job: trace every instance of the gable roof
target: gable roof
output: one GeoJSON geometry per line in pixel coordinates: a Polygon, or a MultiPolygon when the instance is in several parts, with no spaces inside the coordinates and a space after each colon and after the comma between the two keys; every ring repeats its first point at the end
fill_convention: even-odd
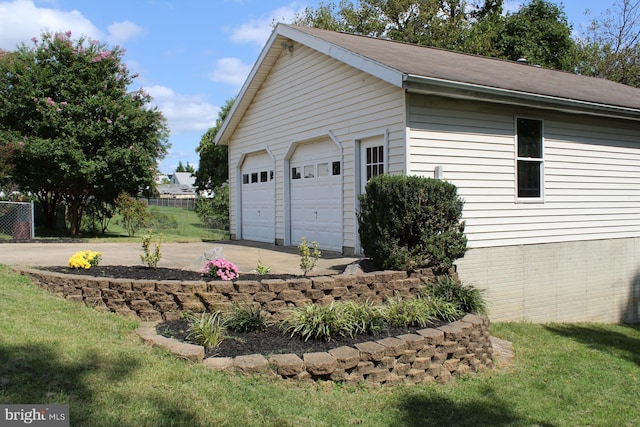
{"type": "Polygon", "coordinates": [[[635,88],[599,78],[588,77],[514,62],[364,36],[298,26],[278,24],[264,48],[216,137],[216,142],[225,144],[242,117],[276,60],[284,49],[288,49],[292,41],[302,44],[410,92],[430,94],[465,99],[475,99],[514,105],[522,105],[568,112],[629,119],[640,121],[640,89],[635,88]]]}
{"type": "Polygon", "coordinates": [[[172,184],[176,184],[185,185],[192,187],[195,185],[195,177],[189,172],[173,172],[175,173],[171,176],[171,180],[172,184]]]}

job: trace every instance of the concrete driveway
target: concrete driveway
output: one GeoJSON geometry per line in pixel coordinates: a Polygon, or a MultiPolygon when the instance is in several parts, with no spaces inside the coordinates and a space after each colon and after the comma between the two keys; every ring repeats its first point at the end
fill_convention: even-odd
{"type": "MultiPolygon", "coordinates": [[[[282,274],[301,274],[299,257],[297,247],[285,247],[262,243],[242,241],[223,241],[219,242],[164,243],[161,247],[162,259],[157,266],[162,267],[199,270],[204,262],[204,253],[213,252],[215,248],[220,248],[225,259],[237,265],[241,272],[247,273],[255,269],[259,260],[263,265],[271,267],[271,273],[282,274]]],[[[101,265],[143,265],[140,259],[142,248],[140,243],[92,243],[0,243],[0,264],[31,266],[66,266],[69,258],[79,250],[89,250],[103,252],[101,265]]],[[[334,274],[342,272],[347,265],[359,259],[355,257],[345,257],[338,253],[322,251],[322,255],[311,275],[334,274]]]]}

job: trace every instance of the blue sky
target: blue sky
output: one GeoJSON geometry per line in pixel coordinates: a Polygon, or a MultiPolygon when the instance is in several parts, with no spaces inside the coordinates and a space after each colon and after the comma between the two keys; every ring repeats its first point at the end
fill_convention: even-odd
{"type": "MultiPolygon", "coordinates": [[[[0,49],[13,50],[21,42],[29,44],[32,37],[38,37],[42,31],[72,31],[72,38],[78,38],[82,35],[127,49],[124,59],[131,71],[139,74],[134,88],[143,87],[154,97],[154,102],[167,118],[171,132],[170,140],[172,147],[168,155],[160,164],[160,170],[165,173],[173,172],[179,161],[198,166],[198,156],[195,150],[202,136],[215,122],[220,106],[237,94],[271,32],[273,22],[291,22],[294,16],[309,6],[318,6],[318,0],[88,0],[0,0],[0,49]]],[[[594,17],[598,17],[615,0],[579,0],[562,2],[564,9],[577,34],[594,17]],[[588,8],[591,12],[591,17],[583,15],[588,8]]],[[[505,0],[506,10],[517,10],[522,1],[505,0]]]]}

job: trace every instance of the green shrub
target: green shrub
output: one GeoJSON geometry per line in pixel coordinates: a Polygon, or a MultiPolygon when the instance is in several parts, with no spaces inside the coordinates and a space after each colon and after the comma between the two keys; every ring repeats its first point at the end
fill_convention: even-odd
{"type": "Polygon", "coordinates": [[[195,208],[196,213],[208,228],[228,229],[229,225],[229,187],[226,183],[215,188],[213,198],[200,198],[196,199],[195,208]]]}
{"type": "Polygon", "coordinates": [[[432,297],[428,298],[420,298],[422,299],[426,299],[428,302],[429,309],[433,316],[442,321],[451,322],[456,320],[460,318],[465,313],[458,308],[457,304],[448,301],[440,297],[432,297]]]}
{"type": "Polygon", "coordinates": [[[266,265],[262,264],[263,263],[259,260],[255,270],[256,274],[260,275],[264,275],[269,273],[271,271],[271,267],[266,265]]]}
{"type": "Polygon", "coordinates": [[[234,304],[232,312],[225,320],[225,325],[230,329],[239,332],[258,332],[266,330],[269,322],[264,311],[260,307],[246,306],[241,307],[240,305],[234,304]]]}
{"type": "Polygon", "coordinates": [[[383,307],[385,319],[391,325],[403,327],[425,327],[435,322],[437,318],[432,312],[430,304],[427,299],[419,298],[405,298],[399,295],[396,295],[387,299],[383,307]]]}
{"type": "Polygon", "coordinates": [[[346,301],[340,303],[343,315],[345,317],[350,330],[349,335],[363,334],[376,335],[382,332],[388,326],[383,313],[382,307],[371,304],[369,301],[361,302],[346,301]]]}
{"type": "Polygon", "coordinates": [[[146,264],[150,268],[157,268],[157,266],[162,257],[161,252],[161,236],[155,238],[152,230],[150,230],[142,236],[142,248],[143,252],[140,256],[141,261],[146,264]],[[154,243],[154,249],[155,250],[151,251],[151,244],[154,243]]]}
{"type": "Polygon", "coordinates": [[[147,225],[151,218],[147,209],[147,205],[144,201],[136,199],[133,197],[125,193],[121,193],[116,199],[116,208],[121,217],[118,223],[121,224],[128,234],[130,236],[134,236],[137,231],[147,225]]]}
{"type": "Polygon", "coordinates": [[[290,310],[288,319],[281,325],[286,332],[290,332],[292,337],[296,335],[301,336],[306,342],[310,339],[315,339],[328,341],[338,336],[346,336],[350,334],[353,329],[349,322],[349,319],[344,315],[339,303],[333,302],[329,305],[307,304],[290,310]]]}
{"type": "Polygon", "coordinates": [[[305,276],[314,268],[317,262],[321,255],[321,252],[319,251],[317,242],[311,242],[311,247],[307,241],[306,237],[302,237],[301,242],[298,247],[299,254],[301,258],[300,263],[300,267],[303,272],[305,276]]]}
{"type": "Polygon", "coordinates": [[[360,242],[365,254],[380,268],[407,271],[415,269],[431,267],[441,271],[450,268],[455,260],[463,256],[466,250],[466,238],[464,234],[464,222],[461,221],[463,202],[458,196],[456,187],[450,183],[422,177],[381,175],[371,179],[367,184],[365,193],[359,196],[360,206],[358,217],[360,242]]]}
{"type": "Polygon", "coordinates": [[[211,348],[217,347],[225,338],[226,328],[222,317],[221,312],[217,311],[212,313],[202,313],[201,315],[197,315],[189,313],[185,313],[184,316],[187,320],[189,324],[189,332],[186,338],[192,340],[199,345],[211,348]]]}
{"type": "Polygon", "coordinates": [[[99,201],[95,198],[90,198],[86,206],[82,221],[82,227],[90,233],[96,235],[98,234],[104,236],[109,224],[115,213],[116,208],[113,204],[102,201],[99,201]]]}
{"type": "Polygon", "coordinates": [[[488,310],[484,298],[482,290],[469,285],[465,285],[460,281],[449,275],[437,276],[434,281],[429,283],[423,292],[435,298],[440,298],[455,305],[457,309],[464,313],[487,314],[488,310]]]}

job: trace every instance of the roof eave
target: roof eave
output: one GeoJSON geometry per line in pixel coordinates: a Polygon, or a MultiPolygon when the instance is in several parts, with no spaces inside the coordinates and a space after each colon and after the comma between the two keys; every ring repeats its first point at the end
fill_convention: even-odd
{"type": "Polygon", "coordinates": [[[391,84],[401,89],[405,76],[403,73],[397,69],[364,56],[326,40],[284,24],[278,24],[276,30],[279,34],[339,61],[391,84]]]}
{"type": "Polygon", "coordinates": [[[260,72],[265,66],[270,68],[273,64],[266,62],[269,55],[279,54],[284,48],[275,42],[280,37],[291,40],[311,48],[328,56],[387,82],[402,89],[406,75],[397,70],[336,45],[330,42],[283,24],[278,24],[265,45],[230,110],[217,133],[215,140],[216,144],[226,145],[230,137],[265,77],[260,78],[260,72]]]}
{"type": "Polygon", "coordinates": [[[218,130],[214,142],[217,145],[226,145],[238,122],[250,104],[251,99],[255,93],[251,93],[252,88],[255,92],[260,86],[265,78],[255,79],[259,75],[259,71],[265,66],[271,67],[272,64],[267,64],[266,60],[270,53],[277,53],[271,50],[276,48],[278,53],[283,49],[275,43],[279,34],[276,28],[272,33],[268,41],[263,48],[260,54],[238,94],[225,119],[218,130]]]}
{"type": "Polygon", "coordinates": [[[640,121],[640,109],[636,109],[619,106],[570,99],[486,86],[415,75],[407,75],[403,87],[409,92],[436,95],[453,98],[478,100],[504,104],[539,108],[576,114],[585,114],[603,117],[640,121]]]}

